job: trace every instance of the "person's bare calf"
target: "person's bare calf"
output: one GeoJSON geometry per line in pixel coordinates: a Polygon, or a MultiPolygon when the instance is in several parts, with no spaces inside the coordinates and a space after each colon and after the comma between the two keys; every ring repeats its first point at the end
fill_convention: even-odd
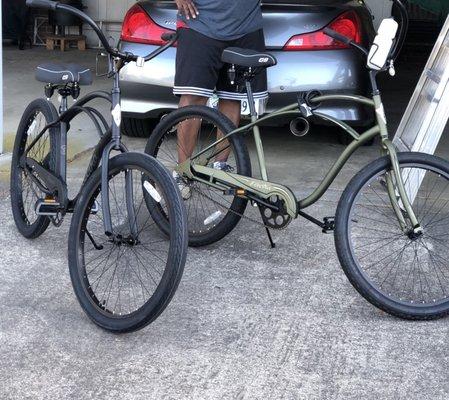
{"type": "MultiPolygon", "coordinates": [[[[192,156],[192,154],[195,148],[201,123],[200,120],[191,119],[181,123],[178,128],[178,162],[182,163],[192,156]]],[[[238,101],[221,99],[219,102],[219,111],[221,112],[231,120],[235,126],[238,126],[240,122],[240,102],[238,101]]],[[[206,105],[208,99],[205,97],[189,95],[182,95],[178,107],[183,107],[195,105],[206,105]]],[[[228,145],[228,141],[224,141],[217,146],[217,150],[224,149],[216,156],[216,161],[222,162],[226,162],[231,151],[228,145]]],[[[223,138],[223,133],[218,130],[217,133],[217,139],[223,138]]]]}
{"type": "MultiPolygon", "coordinates": [[[[179,124],[178,129],[178,162],[181,163],[185,162],[189,158],[190,158],[195,148],[201,123],[199,119],[193,119],[187,120],[179,124]]],[[[179,104],[179,108],[188,106],[199,105],[206,105],[208,98],[199,96],[187,95],[182,95],[179,104]]]]}
{"type": "MultiPolygon", "coordinates": [[[[241,113],[241,105],[240,101],[221,99],[219,102],[219,111],[221,112],[231,120],[236,127],[238,127],[240,123],[241,113]]],[[[229,141],[225,140],[218,145],[218,150],[224,149],[216,156],[216,161],[221,162],[227,162],[231,150],[229,146],[229,141]]],[[[224,136],[222,132],[218,130],[217,133],[217,140],[224,136]]]]}

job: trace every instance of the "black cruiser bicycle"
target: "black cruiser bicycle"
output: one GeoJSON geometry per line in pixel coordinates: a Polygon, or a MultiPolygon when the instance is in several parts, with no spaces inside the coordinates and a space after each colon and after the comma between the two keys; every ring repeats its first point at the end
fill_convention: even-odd
{"type": "Polygon", "coordinates": [[[169,35],[162,37],[168,43],[144,58],[112,49],[103,33],[90,17],[73,7],[49,0],[27,0],[27,6],[62,11],[73,14],[92,27],[99,37],[108,56],[109,66],[108,76],[113,80],[112,92],[97,91],[80,98],[80,86],[93,83],[90,70],[74,64],[47,63],[37,67],[36,78],[45,83],[45,99],[37,99],[26,108],[20,123],[15,141],[11,170],[11,197],[13,216],[19,232],[26,238],[33,239],[43,234],[50,224],[60,226],[65,216],[73,212],[69,237],[69,269],[74,291],[84,311],[100,327],[115,332],[124,332],[137,330],[154,321],[167,306],[176,290],[182,275],[187,251],[187,226],[185,209],[179,192],[169,172],[155,158],[142,154],[128,152],[121,140],[120,127],[121,122],[119,72],[124,64],[135,60],[139,66],[154,58],[171,46],[177,38],[169,35]],[[70,122],[82,112],[89,117],[100,136],[78,195],[71,200],[68,196],[67,173],[67,135],[70,129],[70,122]],[[104,116],[88,104],[96,98],[111,102],[112,120],[111,128],[104,116]],[[154,217],[161,213],[168,216],[168,228],[163,235],[157,227],[154,217]],[[49,99],[57,92],[61,100],[59,113],[49,99]],[[73,106],[68,106],[69,96],[76,100],[73,106]],[[121,153],[111,158],[112,151],[121,153]]]}

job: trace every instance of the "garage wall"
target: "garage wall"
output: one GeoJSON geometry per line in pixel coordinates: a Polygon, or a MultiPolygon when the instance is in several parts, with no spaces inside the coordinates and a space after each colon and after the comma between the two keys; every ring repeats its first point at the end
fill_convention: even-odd
{"type": "MultiPolygon", "coordinates": [[[[136,3],[137,0],[83,0],[83,4],[87,7],[86,12],[97,22],[103,22],[103,30],[108,37],[110,37],[116,41],[119,39],[121,27],[121,23],[127,11],[132,4],[136,3]]],[[[88,38],[88,44],[91,46],[95,46],[98,44],[98,40],[95,34],[90,29],[86,28],[85,33],[88,38]]]]}

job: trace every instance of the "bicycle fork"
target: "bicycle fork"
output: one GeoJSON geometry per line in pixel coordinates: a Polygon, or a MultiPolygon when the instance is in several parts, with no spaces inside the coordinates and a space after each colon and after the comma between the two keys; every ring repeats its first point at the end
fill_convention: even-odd
{"type": "Polygon", "coordinates": [[[390,158],[392,166],[392,173],[387,173],[386,176],[387,191],[393,208],[399,223],[404,233],[418,235],[422,234],[423,230],[413,209],[412,204],[405,188],[404,180],[401,172],[396,149],[392,142],[389,139],[385,113],[380,94],[373,97],[376,110],[376,115],[380,129],[384,149],[390,158]],[[412,225],[413,232],[409,231],[403,210],[406,213],[412,225]]]}
{"type": "Polygon", "coordinates": [[[386,148],[392,163],[392,175],[387,173],[386,180],[388,193],[394,210],[403,231],[408,233],[408,228],[399,201],[400,200],[406,213],[412,224],[413,232],[415,234],[421,234],[423,230],[413,209],[412,204],[405,188],[404,181],[401,172],[396,150],[390,140],[384,140],[383,144],[386,148]],[[397,194],[398,191],[399,197],[397,194]]]}
{"type": "MultiPolygon", "coordinates": [[[[110,153],[114,150],[124,153],[128,151],[126,147],[121,141],[121,135],[120,131],[121,121],[120,95],[119,78],[118,72],[115,71],[114,80],[114,84],[112,92],[112,141],[104,148],[102,156],[101,187],[101,199],[104,222],[104,228],[106,236],[110,237],[114,234],[113,230],[110,206],[109,185],[109,169],[110,153]]],[[[131,171],[125,171],[125,196],[128,218],[128,222],[130,226],[130,231],[133,238],[137,238],[137,221],[134,206],[134,195],[132,173],[131,171]]]]}

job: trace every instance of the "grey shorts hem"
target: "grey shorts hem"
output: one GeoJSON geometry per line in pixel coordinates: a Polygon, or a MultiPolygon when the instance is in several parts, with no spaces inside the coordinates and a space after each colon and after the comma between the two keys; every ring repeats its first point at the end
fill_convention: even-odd
{"type": "MultiPolygon", "coordinates": [[[[242,93],[223,91],[217,91],[216,94],[218,98],[223,99],[232,100],[236,100],[240,101],[243,100],[247,100],[247,95],[246,93],[242,93]]],[[[263,91],[265,92],[259,92],[253,93],[254,99],[257,100],[261,99],[262,100],[268,99],[269,95],[267,91],[263,91]]]]}
{"type": "MultiPolygon", "coordinates": [[[[234,100],[238,101],[247,100],[247,94],[243,93],[224,91],[214,91],[214,90],[195,87],[179,86],[175,86],[173,89],[173,94],[177,96],[188,95],[211,98],[215,95],[220,99],[229,100],[234,100]]],[[[267,91],[257,92],[253,94],[255,100],[263,100],[268,99],[269,95],[267,91]]]]}

